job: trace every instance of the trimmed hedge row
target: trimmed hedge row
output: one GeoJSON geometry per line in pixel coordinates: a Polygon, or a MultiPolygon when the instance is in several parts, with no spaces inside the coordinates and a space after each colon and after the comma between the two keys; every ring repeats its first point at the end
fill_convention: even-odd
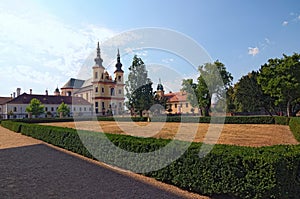
{"type": "MultiPolygon", "coordinates": [[[[212,151],[203,158],[199,158],[199,153],[202,143],[192,143],[182,156],[178,159],[162,169],[143,174],[190,191],[205,195],[234,198],[298,198],[300,194],[300,145],[288,146],[277,146],[256,148],[224,145],[215,145],[212,151]]],[[[97,156],[101,157],[100,161],[103,161],[109,164],[116,165],[121,161],[125,162],[128,167],[134,167],[134,162],[128,157],[117,151],[113,151],[106,142],[104,138],[108,137],[116,146],[127,151],[139,153],[154,151],[168,144],[171,140],[167,140],[148,138],[140,138],[123,135],[95,133],[97,132],[80,131],[80,135],[73,129],[58,127],[19,123],[8,121],[2,121],[1,125],[11,129],[15,129],[23,134],[46,141],[52,144],[80,154],[92,158],[93,157],[86,148],[87,145],[97,151],[97,156]],[[85,141],[85,146],[80,142],[83,138],[85,141]]],[[[176,145],[167,152],[173,153],[187,142],[178,141],[176,145]]],[[[292,128],[299,130],[299,117],[295,121],[291,120],[292,128]]],[[[145,166],[150,167],[156,162],[144,162],[145,166]]]]}
{"type": "MultiPolygon", "coordinates": [[[[196,123],[219,123],[221,122],[227,124],[272,124],[289,125],[289,117],[278,116],[274,117],[268,116],[235,116],[225,117],[225,121],[223,117],[208,117],[178,116],[157,116],[151,118],[151,122],[173,122],[196,123]]],[[[62,122],[83,121],[90,121],[94,118],[86,117],[82,118],[48,118],[26,119],[22,119],[12,120],[17,122],[32,123],[42,123],[58,122],[62,122]]],[[[148,121],[148,117],[98,117],[97,120],[100,121],[110,121],[129,122],[133,121],[134,122],[144,122],[148,121]]]]}
{"type": "Polygon", "coordinates": [[[300,117],[294,117],[290,119],[289,126],[296,140],[300,142],[300,117]]]}

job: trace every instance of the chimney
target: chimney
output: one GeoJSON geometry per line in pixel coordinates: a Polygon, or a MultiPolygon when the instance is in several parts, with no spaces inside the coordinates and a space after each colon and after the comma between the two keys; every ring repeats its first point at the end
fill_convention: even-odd
{"type": "Polygon", "coordinates": [[[15,98],[16,97],[16,93],[14,91],[13,93],[13,98],[15,98]]]}
{"type": "Polygon", "coordinates": [[[30,89],[30,95],[32,95],[32,89],[30,89]]]}
{"type": "Polygon", "coordinates": [[[45,90],[45,93],[47,97],[48,95],[48,90],[45,90]]]}
{"type": "Polygon", "coordinates": [[[19,96],[21,92],[21,88],[17,88],[16,93],[17,91],[17,98],[19,96]]]}

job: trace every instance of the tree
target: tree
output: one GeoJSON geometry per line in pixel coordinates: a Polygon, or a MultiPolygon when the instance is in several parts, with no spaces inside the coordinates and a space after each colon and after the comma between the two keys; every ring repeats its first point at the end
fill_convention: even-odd
{"type": "Polygon", "coordinates": [[[142,115],[142,111],[145,110],[149,110],[150,108],[153,104],[153,94],[152,83],[148,75],[145,64],[144,63],[141,58],[139,58],[135,55],[133,59],[132,65],[129,68],[130,73],[129,71],[128,79],[125,84],[126,94],[127,99],[128,97],[128,108],[132,110],[133,109],[139,112],[141,117],[142,115]]]}
{"type": "Polygon", "coordinates": [[[300,109],[299,103],[300,101],[300,55],[295,52],[292,56],[288,56],[283,53],[283,58],[268,59],[268,62],[261,66],[260,73],[258,77],[258,82],[262,87],[264,93],[268,94],[273,97],[276,98],[275,103],[277,105],[283,102],[286,106],[287,114],[289,116],[295,116],[300,109]]]}
{"type": "Polygon", "coordinates": [[[59,106],[57,110],[58,115],[62,114],[63,117],[65,117],[69,115],[70,113],[70,109],[67,104],[66,105],[63,101],[59,106]]]}
{"type": "Polygon", "coordinates": [[[30,103],[26,108],[26,112],[30,113],[35,116],[37,117],[38,116],[42,114],[43,112],[44,114],[44,105],[42,105],[42,104],[38,99],[34,98],[32,99],[31,99],[30,103]]]}
{"type": "Polygon", "coordinates": [[[183,80],[182,84],[183,88],[188,94],[187,98],[191,105],[196,108],[200,108],[203,115],[207,116],[209,115],[209,111],[211,107],[212,98],[214,98],[214,101],[220,103],[225,100],[226,96],[226,92],[230,86],[233,78],[229,72],[227,72],[225,65],[217,60],[213,63],[207,63],[203,65],[198,68],[200,75],[197,79],[197,83],[193,83],[192,79],[183,80]]]}
{"type": "Polygon", "coordinates": [[[241,112],[253,112],[258,111],[262,108],[272,116],[271,110],[273,109],[274,111],[274,101],[276,100],[269,95],[264,93],[260,84],[258,84],[257,77],[258,79],[259,72],[253,71],[247,75],[243,76],[234,86],[232,95],[233,99],[236,109],[236,111],[241,112]]]}

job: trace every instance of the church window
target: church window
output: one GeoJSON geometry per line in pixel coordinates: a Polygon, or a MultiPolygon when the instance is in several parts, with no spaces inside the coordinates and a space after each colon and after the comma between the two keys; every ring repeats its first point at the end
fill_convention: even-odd
{"type": "Polygon", "coordinates": [[[114,96],[115,95],[114,90],[114,88],[111,88],[111,96],[114,96]]]}
{"type": "Polygon", "coordinates": [[[95,102],[95,107],[98,107],[98,102],[95,102]]]}
{"type": "Polygon", "coordinates": [[[17,112],[17,107],[14,107],[13,110],[15,112],[17,112]]]}
{"type": "Polygon", "coordinates": [[[119,94],[122,94],[122,90],[120,88],[118,91],[119,94]]]}
{"type": "Polygon", "coordinates": [[[121,76],[119,75],[118,77],[118,81],[121,81],[121,76]]]}
{"type": "Polygon", "coordinates": [[[95,72],[95,79],[99,78],[98,77],[98,72],[95,72]]]}
{"type": "Polygon", "coordinates": [[[177,104],[173,105],[176,107],[174,108],[177,108],[177,104]]]}
{"type": "Polygon", "coordinates": [[[88,100],[88,93],[86,93],[86,100],[88,100]]]}
{"type": "Polygon", "coordinates": [[[102,93],[104,93],[104,87],[102,87],[102,93]]]}
{"type": "Polygon", "coordinates": [[[79,109],[80,113],[82,110],[82,108],[80,106],[79,109]]]}
{"type": "Polygon", "coordinates": [[[84,111],[86,111],[86,107],[84,107],[84,111]]]}
{"type": "Polygon", "coordinates": [[[98,87],[95,87],[95,92],[98,93],[98,87]]]}
{"type": "Polygon", "coordinates": [[[101,79],[103,79],[103,72],[101,75],[101,79]]]}
{"type": "Polygon", "coordinates": [[[54,108],[52,106],[51,109],[52,113],[54,110],[54,108]]]}
{"type": "Polygon", "coordinates": [[[102,102],[102,109],[105,109],[105,104],[106,103],[102,102]]]}

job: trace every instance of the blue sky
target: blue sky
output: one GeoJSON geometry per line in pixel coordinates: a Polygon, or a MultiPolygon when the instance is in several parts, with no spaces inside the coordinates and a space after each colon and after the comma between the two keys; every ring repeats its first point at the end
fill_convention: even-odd
{"type": "MultiPolygon", "coordinates": [[[[281,57],[283,53],[289,55],[295,52],[300,53],[300,3],[296,0],[256,0],[252,1],[240,0],[188,0],[184,1],[174,0],[154,0],[150,1],[140,0],[117,1],[113,0],[104,1],[64,0],[22,0],[0,0],[0,75],[1,81],[0,96],[8,96],[20,86],[23,92],[28,92],[31,87],[35,93],[43,93],[47,88],[51,94],[57,86],[61,87],[69,78],[77,76],[84,63],[93,63],[86,61],[88,57],[92,58],[98,39],[103,45],[108,40],[121,33],[139,28],[154,27],[177,31],[201,45],[213,60],[219,59],[232,74],[235,82],[242,76],[253,70],[257,70],[270,58],[281,57]]],[[[154,70],[150,71],[151,78],[155,84],[160,76],[170,90],[179,89],[181,79],[176,77],[183,70],[191,71],[188,75],[182,77],[198,76],[185,61],[169,53],[154,53],[150,50],[135,51],[131,52],[121,48],[123,67],[127,68],[130,64],[133,54],[137,54],[144,60],[146,64],[155,63],[152,68],[160,68],[173,69],[177,75],[170,72],[176,81],[171,84],[171,80],[166,77],[167,71],[159,71],[165,75],[154,70]]],[[[103,58],[107,58],[105,63],[110,71],[109,65],[113,64],[114,60],[105,55],[105,49],[102,49],[103,58]]]]}

